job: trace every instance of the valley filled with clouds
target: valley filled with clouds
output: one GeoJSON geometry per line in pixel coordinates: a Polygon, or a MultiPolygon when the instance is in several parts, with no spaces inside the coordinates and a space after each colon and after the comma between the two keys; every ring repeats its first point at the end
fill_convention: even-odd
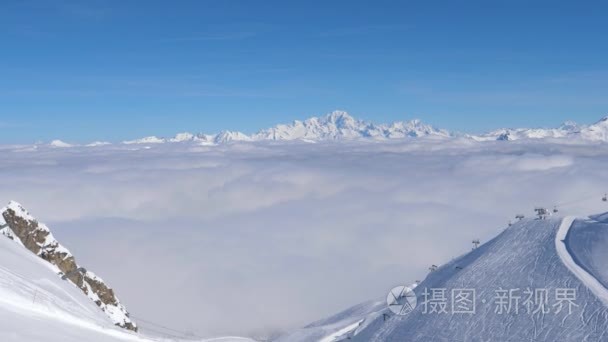
{"type": "Polygon", "coordinates": [[[134,316],[205,336],[228,334],[262,335],[298,327],[368,299],[382,298],[394,285],[409,284],[424,277],[430,264],[441,264],[471,249],[471,239],[486,241],[504,229],[517,213],[532,217],[534,206],[558,207],[560,213],[583,215],[605,211],[608,207],[600,198],[608,189],[608,145],[599,142],[530,140],[478,142],[459,138],[443,140],[421,138],[389,141],[261,142],[203,146],[194,143],[55,148],[51,147],[3,146],[0,180],[4,201],[17,200],[41,221],[47,223],[57,238],[73,252],[79,262],[108,281],[134,316]]]}

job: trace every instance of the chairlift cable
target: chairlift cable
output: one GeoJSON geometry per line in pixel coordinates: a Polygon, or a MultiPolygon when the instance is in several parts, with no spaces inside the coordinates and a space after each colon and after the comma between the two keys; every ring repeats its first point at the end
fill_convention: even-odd
{"type": "Polygon", "coordinates": [[[189,337],[202,338],[202,337],[190,332],[186,332],[168,327],[160,324],[131,315],[131,318],[134,318],[136,322],[141,322],[155,326],[159,328],[160,328],[177,333],[182,335],[182,337],[189,337]]]}

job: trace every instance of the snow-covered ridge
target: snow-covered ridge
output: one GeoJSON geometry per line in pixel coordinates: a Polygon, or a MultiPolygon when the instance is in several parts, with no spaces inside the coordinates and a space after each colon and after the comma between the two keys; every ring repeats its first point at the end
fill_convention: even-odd
{"type": "Polygon", "coordinates": [[[0,210],[0,233],[48,262],[62,278],[68,280],[83,291],[112,321],[116,325],[129,330],[137,331],[137,326],[129,317],[129,313],[114,294],[113,290],[106,285],[104,281],[93,273],[79,266],[71,252],[59,243],[45,224],[39,222],[17,202],[11,201],[8,205],[0,210]]]}
{"type": "MultiPolygon", "coordinates": [[[[569,138],[590,141],[608,141],[608,117],[603,118],[594,124],[590,125],[582,125],[569,121],[556,128],[501,128],[482,134],[470,134],[454,132],[433,127],[416,119],[408,121],[401,121],[388,124],[378,124],[357,119],[343,111],[335,111],[321,117],[312,117],[303,121],[296,120],[288,124],[281,124],[260,131],[251,135],[236,131],[224,131],[214,134],[182,132],[170,138],[151,136],[131,140],[123,141],[123,145],[149,145],[171,143],[193,143],[201,145],[216,145],[235,142],[276,141],[289,141],[296,140],[308,142],[313,142],[331,140],[379,140],[430,137],[443,139],[452,138],[464,138],[476,141],[508,141],[526,139],[564,139],[569,138]]],[[[48,146],[58,148],[64,148],[76,146],[59,140],[54,140],[48,146]]],[[[108,145],[108,142],[94,142],[83,146],[91,147],[108,145]]]]}

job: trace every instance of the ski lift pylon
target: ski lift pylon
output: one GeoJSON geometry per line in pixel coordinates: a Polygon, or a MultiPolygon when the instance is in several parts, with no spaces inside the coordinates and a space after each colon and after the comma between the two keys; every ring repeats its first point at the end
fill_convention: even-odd
{"type": "Polygon", "coordinates": [[[473,246],[474,244],[473,250],[477,249],[480,244],[480,240],[479,239],[475,239],[473,240],[472,241],[473,246]]]}
{"type": "Polygon", "coordinates": [[[537,207],[533,210],[537,213],[538,219],[544,220],[545,219],[550,215],[550,211],[546,208],[541,207],[537,207]]]}

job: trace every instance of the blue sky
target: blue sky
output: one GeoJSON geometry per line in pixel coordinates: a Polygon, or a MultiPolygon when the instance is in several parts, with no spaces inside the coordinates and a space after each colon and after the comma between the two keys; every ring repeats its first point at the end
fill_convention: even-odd
{"type": "Polygon", "coordinates": [[[380,122],[417,118],[443,128],[476,132],[504,126],[555,126],[568,119],[590,124],[608,113],[607,5],[589,2],[465,1],[185,1],[6,1],[0,3],[0,129],[0,142],[29,142],[59,138],[69,141],[118,140],[149,135],[168,136],[180,131],[211,132],[228,129],[250,132],[279,123],[343,109],[360,118],[380,122]]]}

